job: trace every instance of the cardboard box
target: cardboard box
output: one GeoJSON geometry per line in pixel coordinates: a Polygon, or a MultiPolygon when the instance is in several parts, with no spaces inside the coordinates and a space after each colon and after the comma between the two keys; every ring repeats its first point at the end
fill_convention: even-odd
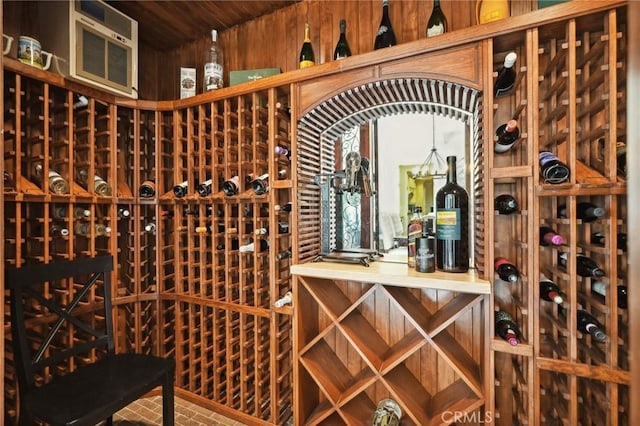
{"type": "Polygon", "coordinates": [[[196,68],[189,68],[181,67],[180,72],[180,100],[188,97],[195,96],[197,83],[196,76],[196,68]]]}
{"type": "Polygon", "coordinates": [[[275,75],[281,73],[280,68],[265,68],[261,69],[244,70],[232,71],[230,73],[230,86],[232,86],[243,83],[260,79],[268,76],[275,75]]]}

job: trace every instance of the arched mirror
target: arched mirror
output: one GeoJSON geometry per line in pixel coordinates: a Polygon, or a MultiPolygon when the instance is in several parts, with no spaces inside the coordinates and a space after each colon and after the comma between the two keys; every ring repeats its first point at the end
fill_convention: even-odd
{"type": "Polygon", "coordinates": [[[457,156],[458,183],[467,189],[471,208],[469,216],[471,265],[475,265],[473,248],[478,242],[474,231],[478,225],[472,209],[482,201],[473,183],[478,179],[478,157],[482,152],[480,132],[482,119],[481,97],[478,91],[455,83],[425,79],[400,79],[375,82],[348,90],[329,99],[312,109],[299,120],[298,127],[299,224],[318,228],[320,241],[301,241],[301,254],[304,259],[306,250],[316,254],[344,248],[371,248],[383,253],[381,261],[407,262],[406,238],[408,217],[414,207],[421,207],[425,216],[435,204],[435,194],[446,182],[446,156],[457,156]],[[366,166],[366,174],[370,179],[370,191],[363,191],[362,177],[349,179],[349,170],[353,168],[353,157],[366,166]],[[347,182],[330,183],[337,173],[347,182]],[[341,184],[344,190],[321,192],[328,187],[338,188],[341,184]],[[330,176],[321,183],[317,176],[330,176]],[[330,214],[319,214],[323,210],[330,214]]]}

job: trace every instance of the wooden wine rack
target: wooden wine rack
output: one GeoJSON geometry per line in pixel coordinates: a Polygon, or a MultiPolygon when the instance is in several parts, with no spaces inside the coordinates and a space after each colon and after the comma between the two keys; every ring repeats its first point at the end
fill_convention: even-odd
{"type": "MultiPolygon", "coordinates": [[[[4,170],[10,172],[2,187],[4,265],[19,266],[111,253],[117,260],[113,291],[117,349],[174,357],[178,395],[251,424],[361,424],[369,420],[379,399],[395,398],[405,413],[403,424],[442,424],[449,410],[499,424],[630,424],[631,387],[629,338],[633,331],[627,310],[618,307],[615,285],[628,284],[628,256],[616,243],[629,218],[625,177],[617,175],[616,144],[626,129],[627,69],[626,2],[575,2],[400,47],[352,58],[176,102],[124,101],[4,57],[3,89],[4,170]],[[475,246],[475,275],[460,280],[447,276],[411,276],[357,271],[344,273],[351,265],[308,264],[320,251],[319,191],[312,176],[333,171],[333,139],[344,129],[371,117],[357,114],[365,109],[378,116],[417,111],[442,114],[467,121],[472,139],[475,246]],[[590,279],[575,276],[573,256],[566,271],[557,264],[557,251],[590,255],[606,272],[607,298],[592,292],[590,279]],[[558,185],[543,184],[539,177],[538,150],[555,152],[572,170],[569,182],[558,185]],[[492,91],[496,70],[510,50],[518,53],[516,87],[510,95],[494,99],[492,91]],[[494,336],[493,311],[507,310],[521,326],[521,343],[514,347],[494,336]],[[493,153],[494,129],[511,118],[517,118],[522,139],[504,155],[493,153]],[[608,339],[602,344],[577,331],[576,311],[583,308],[594,314],[606,329],[608,339]],[[509,258],[522,272],[519,282],[509,285],[492,276],[493,262],[497,256],[509,258]],[[538,282],[544,273],[564,291],[563,311],[539,298],[538,282]],[[604,206],[607,217],[588,223],[576,219],[576,204],[585,200],[604,206]],[[492,210],[494,197],[505,192],[515,195],[521,209],[508,217],[492,210]],[[568,239],[565,247],[540,246],[538,226],[549,225],[568,239]],[[70,194],[55,194],[46,182],[51,169],[70,182],[70,194]],[[269,172],[270,192],[256,196],[245,182],[269,172]],[[242,190],[231,198],[222,194],[221,183],[238,174],[242,190]],[[269,250],[245,253],[236,248],[261,237],[269,242],[269,250]],[[111,195],[97,194],[91,177],[100,176],[111,185],[111,195]],[[295,308],[272,305],[293,288],[295,308]],[[609,236],[603,248],[590,243],[590,235],[599,230],[609,236]],[[153,181],[157,192],[148,199],[138,192],[144,181],[153,181]],[[195,192],[197,184],[212,180],[212,194],[202,197],[195,192]],[[188,196],[177,199],[172,186],[187,181],[188,196]],[[556,209],[568,205],[569,218],[557,218],[556,209]],[[273,154],[277,145],[290,151],[290,158],[273,154]],[[273,210],[289,202],[294,206],[291,214],[273,210]],[[278,233],[279,222],[289,222],[289,232],[278,233]],[[259,228],[269,228],[268,236],[255,236],[259,228]],[[56,235],[58,228],[69,229],[69,235],[56,235]]],[[[14,419],[17,397],[10,348],[5,347],[5,418],[14,419]]],[[[71,289],[45,289],[48,297],[69,298],[71,289]]],[[[8,311],[4,305],[4,337],[9,336],[8,311]]]]}

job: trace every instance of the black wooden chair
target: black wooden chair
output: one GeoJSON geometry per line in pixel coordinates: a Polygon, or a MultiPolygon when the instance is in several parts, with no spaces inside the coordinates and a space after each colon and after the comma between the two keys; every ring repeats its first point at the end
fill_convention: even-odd
{"type": "Polygon", "coordinates": [[[110,255],[6,269],[6,287],[10,289],[12,340],[19,391],[19,425],[34,425],[36,419],[52,425],[94,425],[106,419],[108,424],[112,425],[112,415],[158,386],[162,386],[163,408],[163,425],[174,425],[174,396],[173,385],[176,361],[149,355],[128,353],[116,355],[114,346],[110,277],[114,262],[110,255]],[[66,306],[59,306],[58,302],[70,289],[74,289],[66,306]],[[103,298],[104,303],[83,302],[88,294],[103,298]],[[70,372],[57,374],[68,369],[70,365],[78,366],[70,372]],[[48,283],[48,298],[44,293],[44,283],[48,283]],[[62,284],[65,291],[55,293],[62,284]],[[73,345],[61,345],[71,341],[73,345]]]}

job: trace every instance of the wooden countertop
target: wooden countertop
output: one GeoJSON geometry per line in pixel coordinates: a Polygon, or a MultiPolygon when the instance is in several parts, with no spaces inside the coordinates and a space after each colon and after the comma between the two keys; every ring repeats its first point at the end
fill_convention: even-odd
{"type": "Polygon", "coordinates": [[[357,264],[336,263],[323,261],[292,265],[290,269],[292,275],[340,280],[347,280],[415,288],[426,288],[478,294],[491,294],[491,283],[479,277],[475,270],[471,269],[466,273],[446,273],[442,272],[426,273],[419,273],[405,264],[385,262],[371,262],[369,267],[357,264]]]}

